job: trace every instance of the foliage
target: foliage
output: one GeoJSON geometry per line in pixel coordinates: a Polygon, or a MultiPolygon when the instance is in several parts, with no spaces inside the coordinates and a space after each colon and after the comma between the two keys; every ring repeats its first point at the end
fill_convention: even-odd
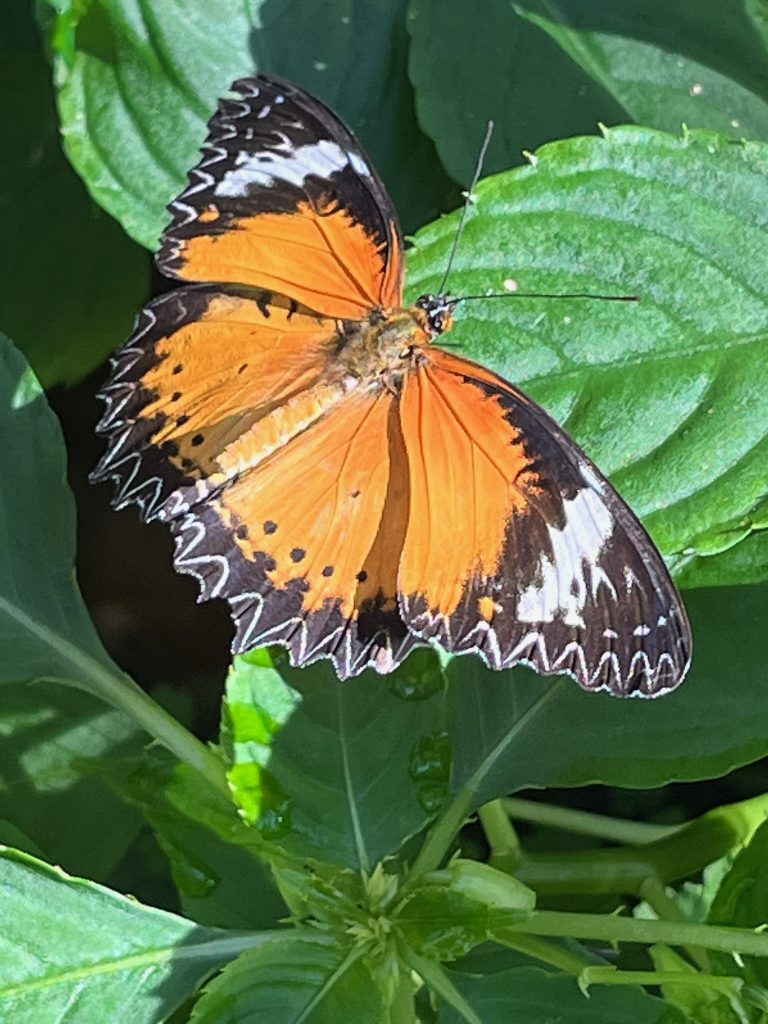
{"type": "Polygon", "coordinates": [[[459,1],[226,0],[213,7],[202,0],[50,0],[38,8],[40,28],[2,8],[0,117],[8,121],[0,195],[7,213],[5,287],[0,340],[0,522],[5,549],[0,568],[0,770],[5,798],[0,825],[0,1016],[17,1024],[188,1021],[394,1024],[565,1020],[763,1024],[768,1018],[767,798],[762,780],[747,798],[715,806],[682,826],[663,788],[676,780],[712,779],[768,755],[768,698],[761,655],[768,596],[768,289],[768,91],[765,12],[758,0],[681,2],[527,0],[490,6],[487,18],[459,1]],[[497,121],[486,178],[477,188],[450,281],[452,290],[639,294],[638,304],[523,299],[467,304],[449,342],[525,386],[586,447],[640,513],[686,591],[697,646],[691,677],[677,693],[650,703],[583,694],[568,680],[486,671],[477,660],[419,650],[388,680],[370,673],[341,686],[326,664],[291,670],[280,651],[261,650],[235,660],[226,679],[218,743],[205,745],[123,673],[101,643],[75,579],[75,516],[61,431],[40,387],[81,378],[120,341],[147,285],[147,256],[165,222],[164,204],[182,187],[216,98],[253,67],[278,72],[316,91],[348,120],[371,152],[415,238],[408,257],[410,295],[437,287],[455,233],[459,192],[469,179],[486,119],[497,121]],[[504,798],[526,787],[576,787],[619,786],[623,818],[644,806],[630,790],[660,789],[657,824],[504,798]],[[57,142],[50,81],[54,80],[65,155],[57,142]],[[120,893],[155,891],[161,910],[120,893]],[[522,843],[509,814],[530,822],[522,843]]]}

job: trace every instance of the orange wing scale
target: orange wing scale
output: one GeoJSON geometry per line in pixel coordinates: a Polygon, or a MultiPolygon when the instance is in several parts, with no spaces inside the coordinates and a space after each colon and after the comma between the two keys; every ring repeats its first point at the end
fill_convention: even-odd
{"type": "Polygon", "coordinates": [[[173,218],[163,237],[157,263],[163,272],[184,280],[228,283],[278,291],[324,316],[361,321],[376,307],[391,309],[401,305],[403,268],[402,239],[397,219],[382,182],[355,139],[326,106],[289,83],[259,75],[232,84],[238,98],[222,100],[211,122],[203,159],[189,174],[189,187],[169,206],[173,218]]]}
{"type": "Polygon", "coordinates": [[[405,380],[401,408],[410,468],[411,507],[400,569],[401,613],[408,628],[424,640],[435,639],[451,652],[478,652],[491,667],[503,668],[523,661],[545,674],[567,672],[585,689],[607,689],[614,693],[653,696],[678,684],[685,674],[690,656],[690,634],[685,612],[662,561],[641,524],[591,462],[544,411],[498,376],[471,362],[431,348],[423,365],[405,380]]]}
{"type": "MultiPolygon", "coordinates": [[[[301,309],[294,303],[266,292],[254,292],[248,297],[233,294],[220,287],[196,286],[173,292],[155,301],[143,311],[135,331],[116,360],[111,382],[105,393],[108,407],[98,429],[110,438],[110,448],[92,475],[92,479],[115,478],[118,482],[117,506],[133,501],[141,505],[147,519],[153,516],[176,487],[221,471],[232,472],[256,422],[262,424],[261,446],[282,443],[286,406],[302,407],[305,419],[318,416],[319,386],[331,358],[336,324],[301,309]]],[[[292,411],[293,422],[301,417],[292,411]]]]}
{"type": "Polygon", "coordinates": [[[362,225],[342,209],[317,211],[305,202],[289,214],[263,214],[231,220],[225,233],[196,235],[181,244],[177,276],[197,281],[230,281],[288,294],[307,307],[325,315],[349,319],[361,319],[377,304],[389,309],[399,304],[400,281],[393,279],[402,259],[399,252],[392,252],[392,262],[387,266],[377,245],[362,225]],[[299,278],[296,266],[304,268],[299,278]],[[381,271],[371,274],[373,267],[379,267],[381,271]]]}
{"type": "Polygon", "coordinates": [[[370,662],[383,666],[402,658],[410,642],[397,612],[396,567],[404,533],[407,495],[401,475],[402,447],[393,395],[368,391],[345,396],[320,419],[257,465],[234,478],[216,494],[202,496],[194,486],[178,492],[164,513],[177,535],[176,566],[199,579],[204,599],[216,595],[230,600],[237,627],[236,651],[277,640],[287,644],[294,662],[303,664],[322,656],[333,656],[343,675],[353,674],[370,662]]]}
{"type": "Polygon", "coordinates": [[[427,592],[434,612],[446,617],[455,612],[472,577],[491,577],[497,572],[504,549],[510,516],[525,515],[537,478],[518,432],[509,424],[497,394],[485,395],[461,377],[461,370],[469,365],[434,349],[416,372],[405,378],[401,402],[402,427],[410,464],[411,512],[400,569],[400,587],[407,607],[408,595],[427,592]]]}

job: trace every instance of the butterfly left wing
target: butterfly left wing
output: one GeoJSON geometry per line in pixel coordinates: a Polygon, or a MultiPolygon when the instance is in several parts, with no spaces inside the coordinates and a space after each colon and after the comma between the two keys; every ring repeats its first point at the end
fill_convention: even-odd
{"type": "Polygon", "coordinates": [[[334,395],[323,383],[338,340],[336,321],[324,319],[279,296],[253,289],[243,294],[225,286],[198,285],[182,288],[155,299],[140,313],[133,333],[113,362],[111,375],[101,394],[107,408],[97,430],[108,437],[108,449],[91,476],[92,481],[112,478],[117,484],[115,507],[136,503],[146,520],[155,517],[174,490],[217,476],[232,475],[241,463],[253,463],[259,449],[265,452],[321,414],[334,395]]]}
{"type": "Polygon", "coordinates": [[[653,696],[675,687],[684,677],[690,660],[691,636],[684,608],[660,556],[640,522],[586,456],[543,410],[504,380],[475,364],[432,348],[416,371],[406,376],[401,402],[401,418],[410,469],[411,510],[399,574],[401,613],[409,629],[422,639],[435,639],[452,652],[476,651],[494,669],[525,662],[544,674],[568,672],[584,689],[653,696]]]}
{"type": "Polygon", "coordinates": [[[297,86],[270,76],[260,75],[233,83],[236,98],[222,100],[211,121],[203,159],[189,174],[189,186],[169,207],[173,219],[164,233],[157,263],[162,273],[185,280],[256,286],[284,294],[322,315],[347,319],[363,319],[374,307],[391,308],[401,305],[403,241],[394,209],[381,180],[358,143],[332,111],[297,86]]]}

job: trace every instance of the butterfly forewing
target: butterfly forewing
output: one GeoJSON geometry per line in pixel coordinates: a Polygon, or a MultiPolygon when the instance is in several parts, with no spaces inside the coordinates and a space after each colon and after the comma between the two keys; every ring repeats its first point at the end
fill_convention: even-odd
{"type": "Polygon", "coordinates": [[[278,444],[285,432],[286,406],[292,411],[302,404],[302,397],[324,377],[333,352],[335,324],[269,293],[252,291],[245,296],[223,286],[189,286],[156,299],[140,314],[134,333],[115,359],[111,378],[103,393],[107,407],[98,429],[109,438],[109,449],[92,475],[93,480],[112,478],[119,484],[115,504],[139,503],[146,518],[152,518],[177,488],[231,471],[243,449],[250,465],[257,442],[263,452],[278,444]]]}
{"type": "Polygon", "coordinates": [[[437,640],[451,652],[477,651],[494,669],[525,662],[544,674],[568,672],[583,688],[655,695],[673,687],[685,676],[692,642],[683,606],[658,552],[641,524],[591,462],[543,410],[499,377],[472,363],[433,349],[418,372],[407,379],[402,399],[403,428],[409,455],[412,505],[400,574],[402,612],[407,625],[421,637],[437,640]]]}
{"type": "Polygon", "coordinates": [[[195,281],[239,283],[279,291],[323,315],[360,320],[375,306],[390,308],[401,303],[402,273],[402,240],[397,220],[383,184],[353,136],[324,105],[290,83],[262,75],[233,83],[236,99],[223,99],[211,123],[203,159],[190,173],[190,186],[171,205],[173,220],[164,234],[157,262],[164,274],[195,281]]]}

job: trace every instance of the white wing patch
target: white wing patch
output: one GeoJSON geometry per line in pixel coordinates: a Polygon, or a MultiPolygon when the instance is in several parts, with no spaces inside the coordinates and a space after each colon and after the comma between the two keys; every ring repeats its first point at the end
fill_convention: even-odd
{"type": "Polygon", "coordinates": [[[613,519],[607,506],[595,490],[585,488],[563,503],[565,522],[562,528],[547,526],[552,555],[542,553],[534,576],[542,582],[529,585],[519,598],[516,613],[520,622],[545,623],[561,620],[565,625],[584,628],[583,610],[588,600],[595,598],[601,583],[605,585],[616,600],[616,589],[598,563],[599,557],[613,530],[613,519]]]}
{"type": "Polygon", "coordinates": [[[271,152],[252,153],[242,150],[237,155],[234,169],[228,170],[214,188],[216,196],[242,197],[247,195],[250,186],[271,187],[278,180],[300,188],[309,176],[324,178],[349,166],[361,177],[370,177],[366,164],[355,154],[350,154],[335,142],[324,139],[291,150],[287,138],[285,148],[271,152]]]}

